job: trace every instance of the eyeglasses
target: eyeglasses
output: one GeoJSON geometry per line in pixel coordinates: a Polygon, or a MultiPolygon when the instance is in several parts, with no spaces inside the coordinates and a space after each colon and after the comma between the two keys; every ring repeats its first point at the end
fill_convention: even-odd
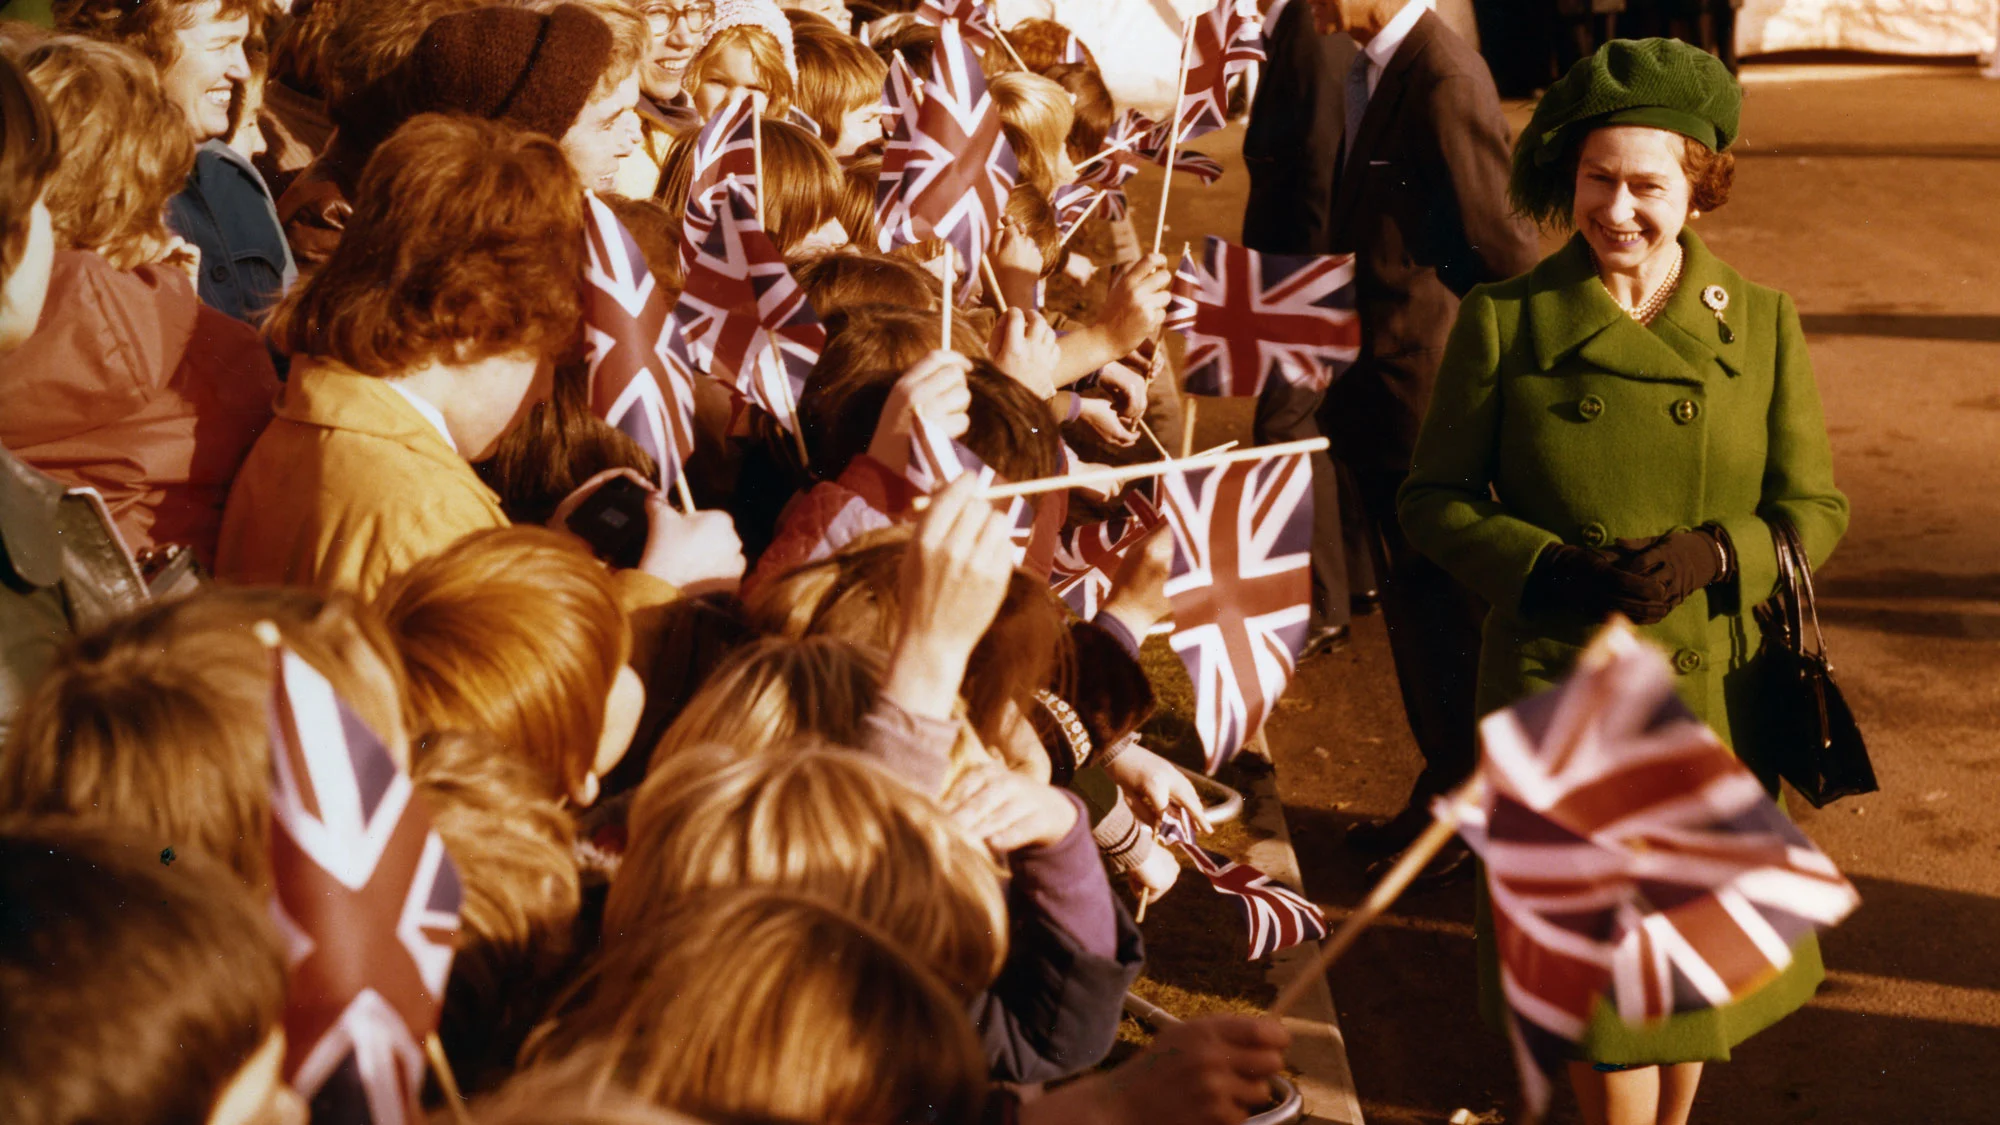
{"type": "Polygon", "coordinates": [[[710,3],[700,3],[677,6],[662,3],[646,5],[644,12],[651,32],[656,35],[669,34],[677,24],[689,32],[697,33],[704,29],[714,17],[715,7],[710,3]]]}

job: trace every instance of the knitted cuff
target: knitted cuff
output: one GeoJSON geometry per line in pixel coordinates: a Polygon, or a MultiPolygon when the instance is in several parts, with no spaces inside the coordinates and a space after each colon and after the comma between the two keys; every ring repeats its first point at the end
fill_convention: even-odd
{"type": "Polygon", "coordinates": [[[1092,828],[1092,836],[1114,872],[1125,873],[1140,868],[1149,856],[1154,846],[1153,833],[1136,819],[1127,800],[1121,791],[1117,804],[1092,828]]]}

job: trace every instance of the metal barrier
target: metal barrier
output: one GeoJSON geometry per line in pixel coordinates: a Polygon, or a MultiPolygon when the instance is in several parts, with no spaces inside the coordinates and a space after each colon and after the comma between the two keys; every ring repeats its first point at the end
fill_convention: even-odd
{"type": "MultiPolygon", "coordinates": [[[[1246,1119],[1243,1125],[1292,1125],[1302,1119],[1304,1112],[1303,1096],[1294,1084],[1282,1076],[1274,1076],[1270,1081],[1276,1105],[1246,1119]]],[[[1158,1029],[1182,1022],[1179,1018],[1128,990],[1124,1002],[1125,1010],[1135,1018],[1158,1029]]]]}

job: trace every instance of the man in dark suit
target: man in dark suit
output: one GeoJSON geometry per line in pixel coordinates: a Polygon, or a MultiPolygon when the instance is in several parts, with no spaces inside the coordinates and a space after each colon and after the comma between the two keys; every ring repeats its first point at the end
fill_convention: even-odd
{"type": "MultiPolygon", "coordinates": [[[[1356,298],[1362,329],[1361,355],[1327,390],[1317,421],[1357,486],[1362,514],[1371,526],[1386,621],[1408,721],[1427,764],[1404,811],[1385,821],[1359,823],[1349,831],[1349,846],[1367,852],[1391,853],[1410,843],[1429,820],[1429,798],[1462,782],[1476,761],[1474,694],[1483,605],[1407,542],[1396,517],[1396,503],[1460,298],[1473,286],[1527,271],[1539,257],[1534,229],[1514,215],[1506,197],[1510,139],[1490,74],[1481,57],[1420,0],[1309,0],[1322,31],[1344,31],[1362,47],[1343,79],[1342,137],[1329,217],[1329,251],[1357,254],[1356,298]]],[[[1440,876],[1462,859],[1462,853],[1432,868],[1440,876]]],[[[1339,529],[1315,520],[1322,540],[1339,529]]]]}
{"type": "MultiPolygon", "coordinates": [[[[1242,149],[1250,184],[1242,228],[1241,244],[1263,253],[1295,255],[1330,253],[1333,189],[1341,148],[1343,79],[1359,48],[1348,35],[1321,33],[1309,0],[1278,0],[1265,8],[1265,46],[1267,57],[1251,110],[1242,149]]],[[[1346,642],[1353,592],[1365,601],[1375,585],[1363,521],[1359,520],[1352,488],[1325,453],[1312,454],[1316,522],[1342,528],[1342,535],[1315,541],[1312,553],[1312,619],[1305,656],[1346,642]]],[[[1272,379],[1258,399],[1253,435],[1260,445],[1320,436],[1316,416],[1322,394],[1272,379]]]]}

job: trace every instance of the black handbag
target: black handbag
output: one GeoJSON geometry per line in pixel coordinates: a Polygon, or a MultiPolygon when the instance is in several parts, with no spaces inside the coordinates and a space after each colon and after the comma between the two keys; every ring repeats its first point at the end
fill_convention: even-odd
{"type": "Polygon", "coordinates": [[[1832,675],[1817,614],[1810,563],[1795,526],[1781,517],[1771,521],[1779,576],[1777,591],[1755,611],[1763,630],[1761,706],[1766,710],[1771,741],[1770,752],[1778,773],[1817,809],[1845,797],[1875,792],[1880,788],[1861,733],[1832,675]]]}

